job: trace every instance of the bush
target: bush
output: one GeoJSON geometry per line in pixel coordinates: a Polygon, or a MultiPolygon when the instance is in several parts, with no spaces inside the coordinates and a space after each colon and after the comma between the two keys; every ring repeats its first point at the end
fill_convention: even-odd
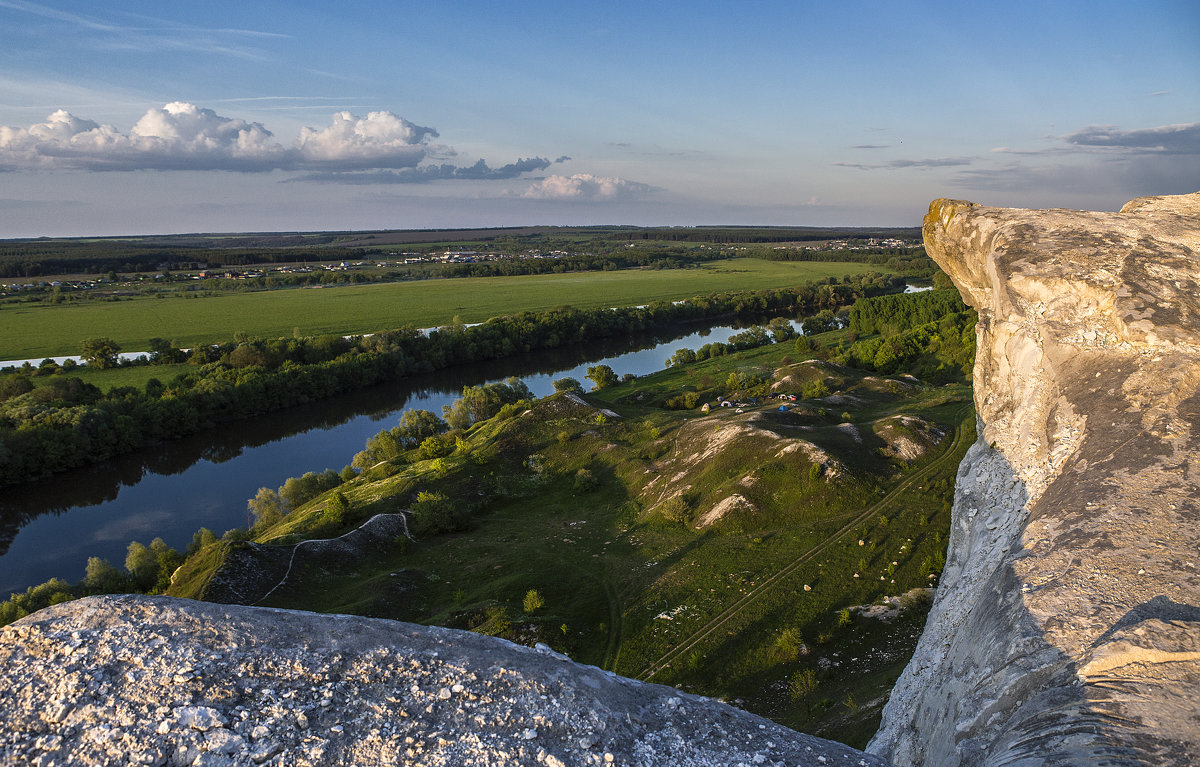
{"type": "Polygon", "coordinates": [[[574,486],[574,491],[578,493],[585,493],[593,490],[599,485],[598,481],[591,471],[587,469],[580,469],[575,473],[574,486]]]}
{"type": "Polygon", "coordinates": [[[443,493],[420,491],[411,509],[410,530],[415,535],[432,535],[444,532],[450,532],[466,528],[467,515],[461,507],[455,507],[443,493]]]}
{"type": "Polygon", "coordinates": [[[679,523],[685,523],[689,520],[691,511],[688,503],[680,496],[676,496],[671,498],[659,505],[658,510],[663,517],[669,521],[679,523]]]}
{"type": "Polygon", "coordinates": [[[439,435],[434,435],[423,440],[420,445],[420,452],[423,458],[430,459],[439,458],[448,455],[453,451],[454,447],[453,443],[439,435]]]}
{"type": "Polygon", "coordinates": [[[784,629],[776,640],[774,655],[778,661],[788,663],[796,660],[804,646],[800,631],[792,626],[784,629]]]}
{"type": "Polygon", "coordinates": [[[333,528],[340,528],[345,524],[347,515],[350,509],[350,504],[346,496],[340,491],[335,491],[327,501],[320,522],[325,526],[333,528]]]}
{"type": "Polygon", "coordinates": [[[815,673],[810,669],[805,668],[794,672],[789,679],[788,684],[788,692],[789,696],[793,701],[797,701],[811,695],[817,691],[819,687],[815,673]]]}
{"type": "Polygon", "coordinates": [[[817,399],[829,396],[831,392],[827,385],[822,381],[818,381],[807,382],[802,389],[802,397],[805,399],[817,399]]]}
{"type": "Polygon", "coordinates": [[[538,591],[531,589],[525,595],[523,601],[523,609],[526,614],[531,614],[542,608],[546,603],[538,591]]]}

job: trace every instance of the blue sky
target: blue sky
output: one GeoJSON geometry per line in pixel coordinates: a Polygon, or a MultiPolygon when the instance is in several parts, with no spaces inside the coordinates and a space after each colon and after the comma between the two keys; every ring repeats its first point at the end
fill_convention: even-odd
{"type": "Polygon", "coordinates": [[[168,232],[362,229],[545,224],[663,224],[917,225],[930,199],[946,195],[1004,206],[1114,209],[1133,196],[1200,190],[1200,3],[1188,2],[820,3],[785,2],[417,3],[209,2],[205,3],[0,1],[0,237],[168,232]]]}

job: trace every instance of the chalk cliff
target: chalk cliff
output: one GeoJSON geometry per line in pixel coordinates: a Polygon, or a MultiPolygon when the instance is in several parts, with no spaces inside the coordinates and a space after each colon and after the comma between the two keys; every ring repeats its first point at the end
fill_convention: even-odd
{"type": "Polygon", "coordinates": [[[726,705],[667,687],[625,679],[554,654],[467,632],[375,619],[223,605],[160,597],[94,597],[48,608],[0,630],[0,765],[187,765],[229,767],[236,765],[544,765],[757,765],[879,767],[883,760],[788,729],[726,705]]]}
{"type": "Polygon", "coordinates": [[[924,636],[886,706],[882,728],[867,749],[901,765],[1122,764],[1195,764],[1200,750],[1200,368],[1200,198],[1200,194],[1135,199],[1117,213],[999,209],[946,199],[933,202],[923,224],[927,249],[979,314],[975,393],[982,434],[959,469],[947,565],[924,636]]]}

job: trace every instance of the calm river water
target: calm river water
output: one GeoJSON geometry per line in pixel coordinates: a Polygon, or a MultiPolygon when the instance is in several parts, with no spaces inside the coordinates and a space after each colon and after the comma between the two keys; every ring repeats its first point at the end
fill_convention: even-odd
{"type": "Polygon", "coordinates": [[[568,375],[584,382],[588,365],[610,364],[618,374],[642,375],[659,370],[677,349],[728,339],[738,329],[722,325],[682,335],[647,335],[522,356],[492,363],[454,368],[225,426],[90,467],[61,474],[42,481],[4,489],[0,501],[0,598],[56,576],[73,582],[82,579],[88,556],[99,556],[121,566],[130,540],[146,542],[157,536],[181,551],[201,526],[218,533],[247,524],[247,501],[262,486],[277,488],[289,477],[327,469],[340,470],[375,432],[394,426],[405,409],[421,408],[441,414],[441,408],[456,399],[463,387],[518,376],[540,397],[553,392],[552,381],[568,375]]]}

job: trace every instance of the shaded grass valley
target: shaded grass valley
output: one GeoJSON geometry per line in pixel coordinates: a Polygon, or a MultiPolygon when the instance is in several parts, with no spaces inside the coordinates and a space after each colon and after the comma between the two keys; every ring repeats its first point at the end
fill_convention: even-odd
{"type": "Polygon", "coordinates": [[[286,514],[260,522],[246,540],[209,540],[174,574],[167,592],[178,596],[391,618],[467,629],[527,644],[542,642],[586,664],[724,699],[798,729],[862,746],[875,728],[888,691],[913,651],[943,559],[955,469],[975,433],[970,388],[966,383],[929,384],[910,375],[875,375],[843,364],[850,346],[844,330],[681,364],[622,384],[596,373],[605,386],[585,395],[575,381],[563,381],[560,393],[537,401],[512,398],[489,417],[451,419],[451,430],[355,457],[362,470],[286,514]]]}

